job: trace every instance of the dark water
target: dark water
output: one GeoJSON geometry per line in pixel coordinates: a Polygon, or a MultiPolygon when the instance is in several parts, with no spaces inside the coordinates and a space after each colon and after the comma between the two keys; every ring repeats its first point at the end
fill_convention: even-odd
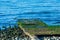
{"type": "Polygon", "coordinates": [[[60,35],[55,35],[57,34],[53,35],[37,35],[37,38],[40,40],[60,40],[60,35]]]}
{"type": "MultiPolygon", "coordinates": [[[[26,18],[30,18],[28,19],[33,18],[39,18],[47,24],[50,25],[60,25],[60,1],[58,0],[47,0],[49,1],[45,0],[46,1],[40,0],[32,0],[34,1],[30,0],[0,0],[0,26],[5,25],[6,26],[11,25],[15,25],[17,20],[18,19],[23,18],[21,19],[26,18]],[[29,14],[29,12],[30,12],[30,13],[29,14]]],[[[2,28],[1,26],[0,28],[2,28]]]]}

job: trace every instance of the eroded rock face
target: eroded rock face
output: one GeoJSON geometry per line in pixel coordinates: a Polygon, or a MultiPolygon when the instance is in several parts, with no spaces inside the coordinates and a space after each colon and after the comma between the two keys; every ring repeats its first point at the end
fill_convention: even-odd
{"type": "Polygon", "coordinates": [[[29,36],[24,33],[23,30],[22,31],[19,27],[17,28],[9,28],[6,30],[1,30],[0,33],[0,40],[20,40],[24,39],[27,40],[31,40],[29,36]]]}

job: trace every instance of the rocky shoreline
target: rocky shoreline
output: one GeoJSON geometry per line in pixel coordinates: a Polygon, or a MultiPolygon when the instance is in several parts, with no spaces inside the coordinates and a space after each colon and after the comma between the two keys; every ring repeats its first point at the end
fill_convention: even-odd
{"type": "Polygon", "coordinates": [[[2,30],[0,30],[0,40],[23,40],[21,39],[31,40],[29,36],[24,33],[23,30],[20,29],[20,27],[15,27],[13,28],[9,27],[9,28],[2,30]]]}

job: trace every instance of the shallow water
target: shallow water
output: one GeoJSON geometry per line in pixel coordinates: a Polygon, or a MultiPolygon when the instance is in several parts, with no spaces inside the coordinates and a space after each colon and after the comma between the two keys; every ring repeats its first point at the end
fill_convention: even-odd
{"type": "MultiPolygon", "coordinates": [[[[8,27],[9,24],[12,25],[16,24],[17,19],[22,18],[39,18],[47,24],[50,25],[60,25],[60,1],[58,0],[47,0],[49,1],[45,0],[46,1],[40,0],[32,0],[34,1],[30,0],[0,0],[0,25],[2,26],[3,25],[7,25],[8,27]],[[27,12],[32,12],[30,14],[27,12]],[[37,13],[33,13],[33,12],[36,12],[37,13]],[[25,15],[25,13],[26,13],[26,14],[25,15]]],[[[0,28],[2,28],[1,26],[0,28]]]]}

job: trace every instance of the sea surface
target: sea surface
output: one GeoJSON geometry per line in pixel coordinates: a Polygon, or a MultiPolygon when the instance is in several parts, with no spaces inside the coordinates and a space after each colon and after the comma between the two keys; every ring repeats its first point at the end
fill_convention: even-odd
{"type": "Polygon", "coordinates": [[[60,25],[60,0],[0,0],[0,27],[1,29],[3,25],[4,26],[8,27],[8,25],[12,25],[12,26],[16,24],[17,20],[17,19],[21,19],[25,18],[23,19],[28,18],[26,19],[35,18],[39,18],[47,24],[50,25],[60,25]]]}

